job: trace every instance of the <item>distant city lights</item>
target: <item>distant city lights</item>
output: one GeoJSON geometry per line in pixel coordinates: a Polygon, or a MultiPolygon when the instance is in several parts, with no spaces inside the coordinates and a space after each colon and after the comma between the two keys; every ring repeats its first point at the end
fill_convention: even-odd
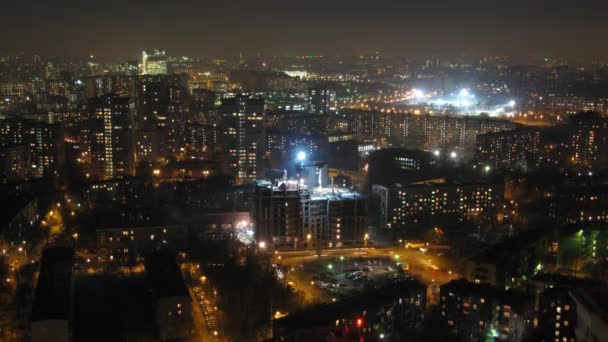
{"type": "Polygon", "coordinates": [[[505,115],[510,116],[514,115],[514,111],[516,104],[516,100],[509,100],[507,103],[499,105],[491,105],[481,99],[469,89],[463,88],[456,92],[446,95],[442,95],[437,92],[429,92],[413,87],[406,98],[408,103],[412,105],[430,105],[436,110],[440,110],[448,107],[452,107],[461,114],[472,115],[478,115],[484,113],[490,116],[498,116],[505,115]]]}

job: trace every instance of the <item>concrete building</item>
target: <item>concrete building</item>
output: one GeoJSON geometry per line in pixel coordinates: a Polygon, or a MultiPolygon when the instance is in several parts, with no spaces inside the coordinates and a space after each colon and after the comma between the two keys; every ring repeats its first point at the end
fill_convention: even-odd
{"type": "Polygon", "coordinates": [[[0,122],[0,146],[10,147],[24,144],[27,148],[25,155],[21,155],[18,151],[13,149],[9,154],[18,159],[25,158],[29,164],[26,168],[22,170],[22,176],[26,177],[31,174],[34,177],[55,177],[59,175],[59,171],[64,162],[63,139],[63,130],[61,124],[50,124],[45,122],[26,119],[7,119],[0,122]]]}
{"type": "Polygon", "coordinates": [[[274,183],[267,181],[258,181],[255,194],[255,204],[252,215],[256,227],[255,232],[257,241],[272,245],[277,248],[281,246],[289,246],[295,248],[309,248],[313,246],[336,247],[359,244],[363,243],[365,234],[367,230],[367,198],[352,190],[348,189],[323,186],[309,187],[298,181],[285,179],[274,183]]]}
{"type": "Polygon", "coordinates": [[[532,298],[512,291],[503,291],[489,285],[470,283],[465,280],[455,280],[440,286],[440,306],[441,314],[449,330],[461,336],[466,340],[481,340],[487,337],[518,341],[522,339],[527,328],[534,308],[532,298]]]}
{"type": "Polygon", "coordinates": [[[604,341],[608,335],[608,313],[606,310],[607,305],[606,298],[608,298],[605,288],[595,289],[582,288],[570,291],[570,296],[576,304],[576,312],[577,316],[575,334],[575,340],[585,342],[595,342],[604,341]]]}
{"type": "Polygon", "coordinates": [[[145,270],[147,283],[154,299],[155,305],[155,317],[160,340],[174,340],[187,339],[191,337],[194,331],[192,312],[192,301],[174,256],[161,251],[157,251],[148,256],[145,261],[145,270]]]}
{"type": "Polygon", "coordinates": [[[154,50],[150,52],[142,51],[141,74],[144,75],[160,75],[168,73],[168,69],[166,51],[158,49],[154,49],[154,50]]]}
{"type": "Polygon", "coordinates": [[[418,182],[414,184],[394,186],[389,201],[391,220],[391,224],[396,227],[400,226],[425,223],[438,224],[449,222],[469,220],[495,220],[500,206],[504,201],[504,184],[494,184],[478,182],[467,183],[463,182],[447,182],[443,181],[437,182],[418,182]]]}
{"type": "Polygon", "coordinates": [[[224,151],[227,157],[230,169],[234,170],[238,184],[251,183],[260,177],[264,168],[265,138],[265,128],[264,99],[255,98],[242,94],[233,98],[225,99],[222,103],[221,109],[222,115],[221,126],[224,133],[223,142],[224,151]]]}
{"type": "Polygon", "coordinates": [[[583,112],[569,117],[568,127],[569,133],[568,145],[570,152],[569,162],[578,166],[602,169],[608,167],[608,119],[593,112],[583,112]]]}
{"type": "Polygon", "coordinates": [[[49,341],[68,342],[72,340],[72,329],[71,325],[72,305],[71,299],[73,282],[72,272],[74,260],[74,249],[65,247],[54,247],[44,251],[41,261],[41,266],[32,307],[31,328],[31,342],[45,342],[49,341]]]}
{"type": "Polygon", "coordinates": [[[509,170],[520,169],[526,170],[530,167],[534,167],[539,162],[540,154],[540,130],[536,129],[518,129],[516,130],[483,134],[477,136],[475,159],[479,165],[485,166],[489,166],[493,169],[509,170]]]}
{"type": "Polygon", "coordinates": [[[335,336],[349,336],[348,340],[373,341],[385,339],[391,341],[405,341],[412,337],[411,333],[418,332],[424,319],[426,299],[426,286],[416,281],[406,281],[388,285],[384,287],[369,291],[364,294],[347,298],[334,303],[321,305],[289,315],[273,322],[273,339],[292,342],[303,341],[330,341],[335,340],[335,336]],[[407,334],[402,333],[407,330],[407,334]]]}
{"type": "Polygon", "coordinates": [[[90,154],[93,174],[104,180],[134,175],[134,129],[133,119],[135,108],[135,101],[130,98],[109,94],[101,98],[91,99],[89,103],[92,118],[89,123],[91,137],[87,149],[90,154]]]}
{"type": "Polygon", "coordinates": [[[319,114],[328,114],[332,111],[335,111],[337,107],[336,96],[336,91],[327,87],[327,85],[315,85],[317,86],[308,89],[308,111],[312,113],[319,114]]]}

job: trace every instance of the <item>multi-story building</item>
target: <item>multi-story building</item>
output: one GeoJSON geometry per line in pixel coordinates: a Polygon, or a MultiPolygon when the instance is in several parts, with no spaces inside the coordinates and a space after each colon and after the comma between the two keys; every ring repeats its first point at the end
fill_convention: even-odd
{"type": "Polygon", "coordinates": [[[575,336],[574,340],[578,341],[593,342],[604,340],[608,334],[608,314],[606,311],[606,299],[607,292],[604,286],[599,288],[580,288],[570,291],[569,295],[574,302],[576,307],[576,321],[575,336]]]}
{"type": "Polygon", "coordinates": [[[100,98],[107,94],[115,94],[122,96],[135,97],[137,90],[137,77],[133,75],[101,75],[97,76],[86,77],[84,81],[85,93],[85,99],[94,98],[100,98]]]}
{"type": "Polygon", "coordinates": [[[27,178],[32,175],[31,163],[28,146],[24,144],[20,145],[0,146],[0,179],[5,180],[11,180],[27,178]]]}
{"type": "Polygon", "coordinates": [[[133,114],[135,107],[135,101],[127,97],[120,97],[116,95],[107,95],[101,98],[92,99],[89,103],[92,118],[89,123],[91,136],[89,148],[93,173],[101,179],[110,179],[134,174],[133,149],[134,151],[133,114]]]}
{"type": "Polygon", "coordinates": [[[231,168],[234,170],[238,184],[248,183],[254,181],[262,176],[265,148],[265,128],[264,99],[255,98],[242,94],[233,98],[225,99],[222,103],[222,120],[221,124],[224,135],[224,152],[227,152],[228,158],[231,168]]]}
{"type": "Polygon", "coordinates": [[[294,313],[273,322],[273,337],[286,341],[317,341],[332,340],[337,336],[348,336],[348,340],[377,340],[404,341],[410,339],[418,334],[425,318],[426,286],[416,280],[395,283],[335,302],[314,307],[294,313]]]}
{"type": "Polygon", "coordinates": [[[256,186],[254,198],[255,198],[252,216],[255,223],[255,236],[257,241],[277,245],[285,243],[295,243],[297,238],[301,243],[304,236],[303,227],[302,204],[302,191],[296,181],[290,181],[284,182],[277,186],[267,181],[260,181],[256,186]]]}
{"type": "Polygon", "coordinates": [[[359,135],[362,141],[379,142],[386,140],[394,145],[427,150],[438,150],[457,153],[461,157],[470,157],[474,154],[477,135],[515,129],[518,125],[507,120],[478,116],[459,116],[445,115],[388,113],[379,111],[355,110],[346,110],[341,112],[347,119],[349,131],[359,135]]]}
{"type": "Polygon", "coordinates": [[[310,234],[312,240],[323,244],[327,244],[328,247],[341,246],[359,243],[364,240],[365,236],[367,220],[367,203],[365,198],[359,193],[344,189],[316,188],[311,191],[304,194],[302,201],[304,232],[307,240],[310,234]]]}
{"type": "Polygon", "coordinates": [[[469,283],[465,280],[455,280],[440,286],[440,311],[448,329],[461,336],[466,340],[481,340],[487,337],[492,338],[498,338],[502,340],[521,340],[529,327],[534,306],[531,298],[513,291],[506,291],[484,284],[469,283]]]}
{"type": "MultiPolygon", "coordinates": [[[[0,146],[10,146],[25,145],[27,149],[24,156],[28,161],[31,172],[34,177],[57,177],[64,160],[63,147],[63,131],[61,125],[25,119],[6,119],[0,125],[0,146]]],[[[23,169],[23,177],[27,177],[30,173],[28,170],[23,169]]],[[[11,154],[18,153],[15,149],[11,154]]],[[[14,157],[20,158],[16,154],[14,157]]]]}
{"type": "Polygon", "coordinates": [[[296,248],[301,247],[321,246],[332,247],[363,243],[367,226],[367,199],[360,194],[351,190],[325,187],[309,187],[296,180],[281,180],[276,184],[266,181],[259,181],[256,187],[255,204],[252,216],[255,222],[257,240],[269,243],[278,248],[282,245],[288,245],[296,248]]]}
{"type": "Polygon", "coordinates": [[[332,111],[336,111],[336,91],[328,88],[327,85],[318,85],[308,89],[308,111],[312,113],[319,114],[328,114],[332,111]]]}
{"type": "Polygon", "coordinates": [[[538,300],[537,318],[534,322],[537,337],[545,341],[567,342],[571,342],[575,341],[575,330],[577,323],[576,303],[569,295],[569,288],[560,286],[552,286],[541,293],[538,300]]]}
{"type": "Polygon", "coordinates": [[[540,157],[540,131],[537,129],[518,129],[516,130],[482,134],[477,136],[476,151],[475,158],[478,164],[489,166],[493,169],[501,169],[505,170],[520,169],[526,169],[530,167],[534,167],[538,162],[540,157]]]}
{"type": "Polygon", "coordinates": [[[179,267],[176,262],[175,257],[163,252],[157,251],[146,257],[145,264],[146,278],[150,292],[154,300],[155,311],[154,313],[156,326],[158,331],[158,336],[164,340],[179,340],[191,338],[194,332],[193,313],[193,303],[183,278],[179,267]]]}
{"type": "Polygon", "coordinates": [[[531,103],[529,108],[535,111],[551,114],[564,115],[570,115],[578,113],[582,111],[592,111],[600,113],[603,115],[608,115],[608,98],[589,98],[557,96],[548,96],[546,97],[542,97],[531,103]]]}
{"type": "Polygon", "coordinates": [[[585,167],[601,168],[602,169],[608,167],[608,119],[592,112],[583,112],[569,117],[568,129],[570,134],[568,144],[570,151],[570,163],[585,167]]]}
{"type": "Polygon", "coordinates": [[[370,154],[368,169],[369,181],[373,184],[380,184],[384,186],[389,187],[396,183],[407,184],[422,179],[429,179],[438,169],[441,159],[440,157],[428,152],[416,150],[411,150],[395,148],[377,150],[370,154]]]}
{"type": "Polygon", "coordinates": [[[63,341],[67,342],[71,340],[73,312],[72,313],[73,281],[74,249],[66,247],[56,247],[45,250],[41,259],[40,273],[38,277],[34,300],[32,305],[31,322],[31,341],[63,341]]]}
{"type": "Polygon", "coordinates": [[[162,75],[168,73],[167,62],[167,58],[165,50],[155,49],[151,52],[142,51],[142,56],[141,73],[144,75],[162,75]]]}
{"type": "Polygon", "coordinates": [[[596,224],[608,222],[608,187],[603,180],[594,181],[590,180],[583,180],[579,182],[571,182],[558,186],[552,191],[546,193],[545,196],[549,212],[549,216],[559,222],[570,224],[583,223],[589,224],[596,223],[596,224]]]}
{"type": "Polygon", "coordinates": [[[421,224],[438,224],[452,222],[461,222],[465,220],[479,220],[484,221],[495,220],[499,209],[504,201],[504,184],[472,183],[446,182],[442,180],[430,182],[419,182],[415,184],[403,185],[397,184],[392,188],[389,203],[391,219],[391,223],[393,227],[421,224]]]}
{"type": "Polygon", "coordinates": [[[185,135],[184,139],[185,143],[185,149],[190,156],[197,158],[206,159],[213,153],[218,146],[220,132],[218,127],[214,125],[207,125],[191,123],[187,123],[185,129],[185,135]]]}
{"type": "Polygon", "coordinates": [[[357,167],[358,158],[357,143],[353,134],[343,133],[321,133],[301,134],[269,130],[267,133],[267,149],[270,153],[273,161],[285,163],[293,162],[298,152],[304,152],[310,157],[317,160],[328,160],[331,167],[346,168],[353,169],[357,167]]]}

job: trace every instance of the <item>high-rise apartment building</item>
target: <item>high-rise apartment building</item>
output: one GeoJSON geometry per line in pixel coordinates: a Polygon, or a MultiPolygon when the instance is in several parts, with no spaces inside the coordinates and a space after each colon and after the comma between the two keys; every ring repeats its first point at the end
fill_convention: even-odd
{"type": "Polygon", "coordinates": [[[31,170],[21,169],[22,175],[24,177],[31,175],[35,177],[55,177],[59,175],[60,166],[63,162],[63,130],[59,124],[50,124],[45,122],[26,119],[6,119],[0,125],[0,145],[5,147],[23,145],[26,147],[25,155],[18,158],[24,158],[31,164],[27,167],[31,170]]]}
{"type": "Polygon", "coordinates": [[[497,169],[509,170],[516,169],[526,169],[534,166],[539,161],[540,155],[540,130],[536,129],[518,129],[516,130],[506,131],[493,133],[481,134],[477,136],[476,151],[475,157],[478,163],[497,169]]]}
{"type": "Polygon", "coordinates": [[[90,145],[91,161],[95,175],[102,179],[108,179],[117,178],[129,175],[133,175],[134,171],[133,150],[133,119],[135,108],[135,101],[127,97],[121,97],[114,95],[107,95],[103,97],[91,100],[89,104],[92,114],[92,118],[89,123],[92,136],[90,140],[90,145]]]}
{"type": "Polygon", "coordinates": [[[570,134],[568,144],[570,151],[570,162],[576,165],[588,167],[603,168],[608,167],[608,119],[592,112],[585,112],[570,116],[568,126],[570,134]]]}
{"type": "Polygon", "coordinates": [[[327,85],[318,85],[308,89],[308,108],[309,112],[317,114],[327,114],[331,111],[335,111],[337,107],[336,98],[336,91],[328,88],[327,85]]]}
{"type": "Polygon", "coordinates": [[[221,107],[222,115],[222,120],[221,124],[224,135],[224,149],[230,168],[235,172],[237,183],[241,184],[254,181],[262,176],[265,148],[265,116],[264,109],[265,103],[264,99],[256,98],[243,94],[232,98],[224,100],[221,107]]]}
{"type": "Polygon", "coordinates": [[[142,51],[142,56],[141,73],[144,75],[161,75],[169,73],[168,72],[166,51],[164,50],[155,49],[151,52],[142,51]]]}

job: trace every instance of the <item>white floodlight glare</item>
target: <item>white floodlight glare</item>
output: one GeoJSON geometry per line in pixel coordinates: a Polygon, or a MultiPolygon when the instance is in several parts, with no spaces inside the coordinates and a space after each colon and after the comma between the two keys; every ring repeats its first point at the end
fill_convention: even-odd
{"type": "Polygon", "coordinates": [[[305,160],[306,158],[306,153],[303,151],[301,151],[297,153],[297,160],[301,162],[305,160]]]}

